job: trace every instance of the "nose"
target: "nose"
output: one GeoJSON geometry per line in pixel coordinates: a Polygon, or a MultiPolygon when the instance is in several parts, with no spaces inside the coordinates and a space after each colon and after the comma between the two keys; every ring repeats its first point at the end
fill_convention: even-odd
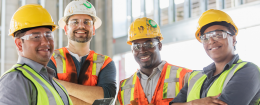
{"type": "Polygon", "coordinates": [[[216,42],[216,40],[215,40],[211,37],[210,36],[208,43],[208,44],[212,44],[216,42]]]}
{"type": "Polygon", "coordinates": [[[80,21],[78,25],[79,28],[85,28],[85,24],[84,23],[80,21]]]}
{"type": "Polygon", "coordinates": [[[50,43],[48,39],[43,35],[42,34],[41,43],[43,45],[49,45],[50,43]]]}

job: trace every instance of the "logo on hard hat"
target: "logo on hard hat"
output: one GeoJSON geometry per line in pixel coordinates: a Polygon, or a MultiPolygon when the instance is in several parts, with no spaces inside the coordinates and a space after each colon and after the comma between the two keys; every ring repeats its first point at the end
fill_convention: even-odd
{"type": "Polygon", "coordinates": [[[149,24],[154,28],[158,27],[157,26],[157,23],[155,21],[151,20],[149,20],[149,24]]]}
{"type": "Polygon", "coordinates": [[[91,8],[92,6],[87,0],[86,3],[83,3],[84,6],[86,6],[87,8],[91,8]],[[87,4],[86,4],[87,3],[87,4]]]}

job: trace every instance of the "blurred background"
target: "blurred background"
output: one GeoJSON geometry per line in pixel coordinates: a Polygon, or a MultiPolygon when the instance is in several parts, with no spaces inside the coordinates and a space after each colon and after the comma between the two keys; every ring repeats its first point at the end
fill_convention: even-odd
{"type": "MultiPolygon", "coordinates": [[[[117,81],[130,77],[139,67],[139,66],[134,59],[131,50],[131,46],[126,44],[128,31],[128,28],[135,19],[143,17],[148,17],[154,20],[159,24],[164,40],[162,41],[163,45],[161,53],[162,59],[172,64],[195,70],[202,70],[204,67],[213,62],[207,55],[204,50],[202,44],[195,39],[195,32],[198,24],[197,22],[201,14],[208,9],[217,9],[222,10],[229,14],[239,29],[237,38],[236,53],[239,54],[241,59],[245,61],[249,61],[255,63],[256,65],[260,65],[260,41],[260,0],[89,0],[95,7],[97,12],[97,16],[101,18],[102,24],[100,28],[96,30],[96,34],[91,41],[91,50],[112,57],[117,67],[117,81]]],[[[11,17],[20,6],[27,4],[39,4],[48,10],[56,24],[61,17],[63,17],[63,12],[66,6],[71,0],[1,0],[0,5],[0,30],[1,28],[0,59],[1,75],[15,64],[18,58],[18,56],[13,39],[12,37],[8,36],[11,17]]],[[[62,29],[60,29],[55,31],[55,49],[66,46],[67,44],[67,37],[62,29]]]]}

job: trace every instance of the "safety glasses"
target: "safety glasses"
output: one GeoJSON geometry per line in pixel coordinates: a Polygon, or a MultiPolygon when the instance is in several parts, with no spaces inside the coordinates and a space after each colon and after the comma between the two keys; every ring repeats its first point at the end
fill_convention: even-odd
{"type": "Polygon", "coordinates": [[[132,48],[133,50],[138,52],[139,51],[143,48],[142,47],[145,49],[151,49],[155,47],[159,42],[155,42],[149,41],[148,42],[140,43],[134,43],[132,44],[132,48]]]}
{"type": "Polygon", "coordinates": [[[43,38],[44,37],[49,41],[53,41],[54,37],[53,32],[52,31],[48,31],[43,33],[39,32],[34,32],[30,34],[25,35],[19,39],[29,40],[34,41],[41,41],[43,38]]]}
{"type": "Polygon", "coordinates": [[[215,30],[213,31],[212,31],[205,33],[200,36],[200,39],[203,44],[207,44],[209,41],[210,37],[214,40],[216,41],[227,38],[228,33],[230,35],[232,35],[230,32],[222,30],[215,30]]]}
{"type": "Polygon", "coordinates": [[[77,27],[82,24],[84,27],[88,27],[93,26],[93,21],[92,20],[84,19],[72,19],[74,20],[70,20],[68,23],[68,25],[73,27],[77,27]]]}

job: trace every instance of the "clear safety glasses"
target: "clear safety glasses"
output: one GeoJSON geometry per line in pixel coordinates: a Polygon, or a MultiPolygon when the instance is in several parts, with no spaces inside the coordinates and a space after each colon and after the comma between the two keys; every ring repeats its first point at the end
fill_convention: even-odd
{"type": "Polygon", "coordinates": [[[132,44],[132,48],[133,50],[138,52],[139,51],[143,48],[142,47],[145,49],[150,49],[155,47],[159,42],[155,42],[149,41],[150,42],[145,42],[141,44],[142,43],[134,43],[132,44]]]}
{"type": "Polygon", "coordinates": [[[230,32],[222,30],[216,30],[212,31],[205,33],[200,36],[200,39],[203,44],[207,44],[209,41],[210,37],[214,40],[216,41],[227,38],[227,34],[232,35],[230,32]]]}
{"type": "Polygon", "coordinates": [[[92,20],[84,19],[73,19],[69,21],[68,24],[70,26],[74,27],[78,27],[79,25],[83,25],[85,27],[89,27],[93,26],[93,21],[92,20]]]}
{"type": "Polygon", "coordinates": [[[43,33],[39,32],[35,32],[31,34],[23,35],[25,36],[21,37],[21,39],[35,41],[41,41],[43,39],[43,35],[48,41],[52,41],[54,38],[53,32],[52,31],[48,31],[43,33]]]}

